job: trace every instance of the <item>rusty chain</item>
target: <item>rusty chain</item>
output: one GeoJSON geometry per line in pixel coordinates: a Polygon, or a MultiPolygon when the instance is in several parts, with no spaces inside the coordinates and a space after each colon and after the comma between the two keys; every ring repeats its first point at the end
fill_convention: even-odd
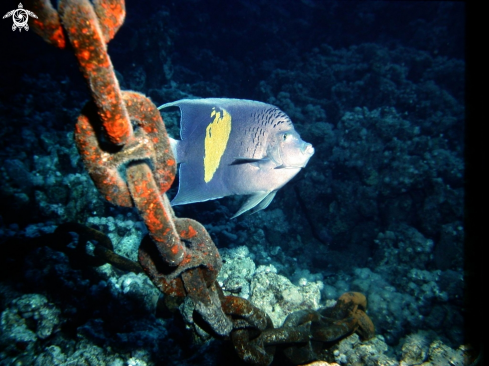
{"type": "MultiPolygon", "coordinates": [[[[115,35],[125,19],[125,0],[94,0],[93,5],[87,0],[60,0],[56,11],[48,0],[29,0],[28,5],[39,18],[30,19],[32,28],[49,43],[61,48],[71,46],[90,89],[92,98],[82,110],[75,128],[75,140],[86,169],[98,189],[108,201],[116,205],[136,208],[148,228],[149,236],[142,240],[139,250],[139,266],[128,263],[115,255],[108,244],[101,246],[96,253],[107,260],[137,272],[141,268],[161,292],[168,296],[191,299],[204,322],[201,326],[217,336],[230,337],[238,354],[244,361],[258,365],[269,365],[273,359],[276,346],[281,346],[289,359],[296,363],[303,363],[322,358],[323,346],[353,332],[359,333],[365,340],[374,336],[374,327],[366,313],[366,298],[358,293],[346,293],[340,297],[335,307],[318,312],[314,311],[300,311],[289,315],[282,328],[274,328],[268,315],[245,299],[233,296],[225,296],[216,281],[222,262],[218,251],[204,227],[194,220],[175,217],[166,194],[173,182],[176,172],[176,161],[173,157],[164,123],[155,105],[142,94],[131,91],[121,91],[105,46],[115,35]]],[[[69,226],[62,230],[82,230],[77,226],[69,226]]]]}
{"type": "Polygon", "coordinates": [[[218,296],[214,283],[221,266],[221,258],[204,227],[191,219],[176,219],[165,194],[174,180],[176,169],[176,162],[172,154],[164,124],[158,110],[151,101],[140,93],[120,90],[112,64],[106,50],[106,43],[111,40],[122,24],[125,16],[125,5],[123,0],[96,0],[93,5],[87,0],[61,0],[56,11],[47,0],[34,0],[29,4],[39,15],[32,25],[33,29],[50,43],[63,48],[69,43],[78,60],[80,69],[90,88],[92,99],[83,109],[75,128],[75,140],[85,166],[95,185],[108,201],[120,206],[136,208],[147,226],[152,243],[140,245],[139,256],[143,269],[159,289],[181,296],[188,296],[196,303],[196,309],[217,334],[224,336],[230,333],[232,324],[219,305],[218,296]],[[188,240],[191,245],[184,245],[182,240],[188,240]]]}

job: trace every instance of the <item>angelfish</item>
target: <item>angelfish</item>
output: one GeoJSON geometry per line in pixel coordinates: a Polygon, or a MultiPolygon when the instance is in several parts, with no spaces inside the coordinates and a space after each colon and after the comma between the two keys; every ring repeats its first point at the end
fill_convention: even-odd
{"type": "Polygon", "coordinates": [[[170,203],[174,206],[216,199],[231,195],[250,195],[232,219],[248,211],[255,212],[266,208],[272,201],[277,191],[295,176],[308,162],[314,152],[312,145],[303,141],[295,130],[292,122],[286,114],[275,106],[257,101],[221,98],[185,99],[165,104],[157,108],[179,107],[181,112],[180,125],[181,140],[169,139],[179,168],[179,184],[178,193],[170,203]]]}

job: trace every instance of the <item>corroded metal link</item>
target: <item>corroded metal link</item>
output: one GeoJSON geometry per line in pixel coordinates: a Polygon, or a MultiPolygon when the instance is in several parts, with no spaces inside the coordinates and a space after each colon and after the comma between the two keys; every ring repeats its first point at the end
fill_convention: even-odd
{"type": "Polygon", "coordinates": [[[355,332],[359,335],[362,340],[369,340],[375,336],[375,327],[372,321],[368,315],[361,309],[357,309],[353,315],[358,323],[358,327],[355,332]]]}
{"type": "Polygon", "coordinates": [[[165,193],[171,185],[174,179],[176,168],[176,163],[173,157],[165,127],[159,113],[153,103],[141,94],[134,92],[123,92],[123,96],[128,112],[136,127],[133,136],[124,147],[116,151],[103,151],[101,138],[96,135],[98,119],[91,115],[89,110],[80,116],[76,129],[76,137],[77,145],[84,160],[87,169],[97,187],[105,196],[108,201],[123,206],[130,206],[134,204],[145,223],[160,255],[171,266],[176,266],[182,261],[185,255],[185,246],[181,241],[174,223],[174,216],[165,193]],[[127,174],[122,174],[125,166],[127,174]]]}
{"type": "Polygon", "coordinates": [[[258,336],[259,333],[245,329],[240,329],[232,331],[231,338],[236,351],[239,357],[246,362],[259,366],[268,366],[273,360],[275,352],[275,346],[266,346],[263,342],[263,338],[258,336]]]}
{"type": "Polygon", "coordinates": [[[265,344],[266,340],[266,335],[268,331],[276,331],[270,318],[266,313],[253,305],[248,300],[234,296],[227,296],[222,299],[222,307],[225,313],[230,316],[233,322],[233,330],[231,334],[231,339],[236,351],[241,359],[249,363],[256,365],[269,365],[273,360],[275,349],[274,345],[265,344]]]}
{"type": "Polygon", "coordinates": [[[65,48],[67,36],[79,63],[81,71],[87,81],[107,138],[112,143],[116,145],[124,145],[132,135],[132,127],[122,99],[120,88],[110,59],[106,50],[106,43],[113,37],[124,21],[125,15],[125,0],[98,0],[94,3],[95,9],[88,0],[60,0],[58,6],[58,13],[52,6],[49,0],[31,0],[30,4],[35,12],[39,14],[38,19],[31,22],[35,31],[48,42],[60,48],[65,48]]]}
{"type": "MultiPolygon", "coordinates": [[[[334,307],[319,312],[312,310],[301,310],[288,315],[282,327],[278,328],[269,327],[261,331],[250,324],[249,328],[233,330],[231,337],[236,350],[243,359],[252,364],[265,366],[270,364],[273,359],[273,346],[282,345],[284,353],[291,361],[297,364],[304,363],[319,359],[325,345],[335,341],[356,331],[364,340],[372,338],[375,334],[375,330],[371,321],[363,310],[367,305],[365,296],[355,292],[348,292],[341,296],[334,307]]],[[[225,304],[223,309],[228,310],[225,304]]]]}
{"type": "MultiPolygon", "coordinates": [[[[87,0],[60,0],[58,8],[62,22],[82,72],[89,85],[93,99],[97,106],[97,112],[101,120],[107,139],[115,145],[123,145],[132,135],[132,128],[127,111],[124,106],[120,89],[111,61],[106,50],[106,38],[110,35],[105,35],[101,28],[106,29],[113,22],[113,17],[98,19],[91,3],[87,0]],[[100,24],[105,24],[102,28],[100,24]]],[[[123,4],[122,0],[118,1],[123,4]]]]}
{"type": "Polygon", "coordinates": [[[174,218],[175,228],[181,240],[186,241],[186,252],[184,257],[177,267],[173,267],[168,264],[160,254],[152,241],[145,238],[142,242],[139,249],[139,261],[145,272],[155,285],[163,292],[169,295],[180,297],[186,296],[187,292],[180,276],[185,271],[201,267],[205,268],[204,287],[208,288],[213,284],[222,265],[222,260],[216,248],[209,235],[203,226],[195,220],[182,218],[174,218]]]}
{"type": "Polygon", "coordinates": [[[134,122],[136,128],[132,137],[122,148],[116,149],[109,145],[104,146],[102,137],[97,134],[101,122],[95,112],[96,108],[94,104],[88,102],[78,120],[75,131],[75,137],[77,146],[89,173],[96,186],[109,202],[122,206],[130,207],[135,204],[147,227],[160,255],[172,266],[178,265],[185,255],[184,245],[180,240],[173,222],[172,210],[164,193],[168,190],[174,179],[176,168],[176,163],[173,157],[164,125],[160,115],[156,108],[149,99],[136,92],[123,92],[123,97],[131,118],[134,122]],[[126,174],[122,171],[127,167],[126,174]]]}
{"type": "Polygon", "coordinates": [[[222,299],[222,308],[225,313],[233,317],[233,329],[248,328],[255,328],[261,331],[273,327],[270,317],[265,312],[251,304],[252,303],[243,298],[235,296],[227,296],[222,299]]]}
{"type": "Polygon", "coordinates": [[[26,0],[26,7],[32,10],[38,17],[37,19],[32,17],[29,18],[29,22],[34,32],[41,36],[45,41],[57,47],[62,49],[66,47],[66,39],[58,13],[52,6],[50,0],[26,0]]]}
{"type": "Polygon", "coordinates": [[[133,203],[122,169],[131,161],[143,161],[151,165],[153,175],[157,185],[158,192],[162,195],[168,190],[173,182],[176,171],[176,163],[171,151],[165,127],[160,115],[153,103],[140,93],[132,92],[123,92],[122,95],[129,114],[135,125],[134,135],[123,148],[115,148],[109,144],[103,144],[103,137],[98,133],[101,123],[96,112],[96,107],[92,102],[86,105],[78,119],[75,130],[75,138],[78,149],[87,170],[98,189],[108,201],[119,206],[132,207],[133,203]]]}
{"type": "Polygon", "coordinates": [[[146,236],[142,241],[139,247],[138,256],[139,262],[145,273],[151,280],[156,287],[162,292],[167,295],[175,297],[185,297],[186,295],[182,279],[176,275],[182,273],[179,271],[177,272],[174,267],[170,267],[168,264],[160,254],[156,246],[149,236],[146,236]]]}
{"type": "MultiPolygon", "coordinates": [[[[346,324],[346,319],[350,319],[351,325],[347,326],[350,330],[356,327],[354,330],[363,340],[367,340],[371,338],[375,335],[375,327],[371,320],[365,312],[367,308],[367,299],[362,293],[356,292],[347,292],[340,296],[334,307],[324,309],[321,312],[322,319],[332,321],[336,320],[336,324],[338,324],[338,320],[343,319],[342,325],[346,324]]],[[[331,335],[328,339],[333,340],[331,335]]],[[[331,326],[332,330],[335,327],[331,326]]]]}
{"type": "Polygon", "coordinates": [[[177,266],[184,258],[186,252],[185,247],[178,236],[171,213],[171,208],[166,195],[161,195],[159,191],[150,169],[144,161],[140,163],[131,165],[127,169],[127,179],[132,198],[139,213],[148,228],[150,237],[155,244],[160,256],[171,266],[177,266]]]}
{"type": "Polygon", "coordinates": [[[282,345],[287,344],[308,342],[311,338],[310,329],[310,323],[307,323],[299,325],[293,327],[289,326],[289,327],[284,326],[284,327],[273,329],[269,329],[263,332],[263,335],[261,336],[263,344],[268,346],[273,345],[282,345]]]}
{"type": "MultiPolygon", "coordinates": [[[[66,44],[66,39],[60,19],[57,11],[53,8],[50,0],[26,0],[26,7],[33,11],[39,18],[29,18],[30,25],[36,33],[42,37],[47,42],[59,48],[65,48],[66,44]]],[[[105,44],[113,38],[120,27],[123,23],[125,16],[125,2],[118,0],[95,0],[93,4],[96,15],[100,21],[99,23],[105,44]]]]}
{"type": "Polygon", "coordinates": [[[95,12],[99,20],[100,20],[99,25],[104,36],[105,43],[108,43],[115,35],[124,22],[126,12],[125,9],[125,1],[121,0],[94,0],[93,3],[95,12]]]}
{"type": "Polygon", "coordinates": [[[310,331],[311,335],[311,339],[316,340],[323,342],[332,342],[337,340],[344,336],[345,334],[349,334],[355,332],[359,326],[358,321],[355,317],[352,316],[347,318],[331,322],[323,319],[316,321],[312,321],[310,331]]]}
{"type": "MultiPolygon", "coordinates": [[[[297,364],[308,362],[319,359],[321,352],[326,344],[333,342],[354,332],[358,329],[359,325],[357,321],[354,317],[349,317],[345,319],[331,319],[323,317],[320,313],[312,310],[303,310],[289,315],[285,321],[283,329],[289,329],[293,337],[289,338],[290,342],[286,342],[293,345],[285,348],[284,353],[290,360],[297,364]],[[292,341],[297,336],[297,342],[292,341]],[[297,330],[302,329],[302,332],[297,330]]],[[[279,336],[278,341],[282,340],[279,336]]]]}
{"type": "Polygon", "coordinates": [[[177,267],[170,267],[157,250],[153,242],[146,239],[141,243],[139,250],[139,261],[144,271],[156,286],[165,294],[178,297],[188,296],[193,300],[196,310],[216,334],[223,336],[229,334],[232,329],[232,324],[222,310],[219,297],[219,290],[216,286],[216,278],[222,266],[222,260],[215,246],[206,230],[201,224],[194,220],[182,218],[174,218],[175,228],[180,238],[187,243],[185,256],[177,267]]]}
{"type": "Polygon", "coordinates": [[[64,252],[70,258],[70,262],[79,261],[77,262],[88,263],[93,266],[99,266],[109,262],[113,266],[122,270],[129,271],[136,273],[141,273],[142,269],[139,264],[128,259],[114,252],[113,244],[107,235],[99,231],[77,223],[65,223],[58,226],[55,231],[54,239],[49,241],[49,246],[56,249],[64,252]],[[77,246],[73,249],[69,248],[67,244],[71,243],[72,239],[65,241],[57,238],[62,238],[62,234],[72,233],[71,232],[77,233],[79,237],[77,246]],[[93,256],[87,253],[86,246],[88,239],[93,243],[97,243],[93,251],[93,256]]]}
{"type": "Polygon", "coordinates": [[[195,309],[202,317],[215,333],[221,336],[225,336],[229,334],[233,328],[233,324],[223,311],[221,305],[219,297],[215,287],[215,283],[208,288],[204,279],[203,273],[201,268],[195,268],[184,272],[183,272],[181,276],[188,297],[194,301],[195,309]]]}
{"type": "Polygon", "coordinates": [[[334,307],[327,308],[323,311],[322,315],[335,319],[341,319],[345,318],[355,311],[359,308],[365,310],[366,310],[367,306],[367,301],[366,297],[362,293],[356,292],[346,292],[339,297],[334,307]]]}

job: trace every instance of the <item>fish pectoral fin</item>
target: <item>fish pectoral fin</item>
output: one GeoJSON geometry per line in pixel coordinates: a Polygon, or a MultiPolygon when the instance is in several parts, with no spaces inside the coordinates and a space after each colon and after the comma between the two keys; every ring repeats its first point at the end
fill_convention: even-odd
{"type": "Polygon", "coordinates": [[[236,214],[231,217],[231,219],[235,218],[244,213],[250,210],[254,213],[261,210],[266,208],[271,202],[275,196],[277,190],[269,192],[270,191],[259,192],[250,196],[236,213],[236,214]]]}
{"type": "Polygon", "coordinates": [[[267,158],[256,159],[252,158],[235,158],[234,161],[229,164],[230,165],[234,165],[247,164],[258,163],[267,162],[270,160],[267,158]]]}

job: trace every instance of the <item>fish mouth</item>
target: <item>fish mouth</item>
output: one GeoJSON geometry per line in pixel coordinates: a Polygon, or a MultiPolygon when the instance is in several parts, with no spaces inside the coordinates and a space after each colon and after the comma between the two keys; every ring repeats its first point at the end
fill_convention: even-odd
{"type": "Polygon", "coordinates": [[[305,168],[310,158],[315,152],[315,150],[311,143],[305,143],[301,153],[306,157],[304,162],[301,166],[297,166],[294,168],[301,168],[299,169],[305,168]]]}
{"type": "Polygon", "coordinates": [[[315,150],[311,143],[307,143],[304,148],[302,152],[305,156],[306,155],[312,156],[315,152],[315,150]]]}

